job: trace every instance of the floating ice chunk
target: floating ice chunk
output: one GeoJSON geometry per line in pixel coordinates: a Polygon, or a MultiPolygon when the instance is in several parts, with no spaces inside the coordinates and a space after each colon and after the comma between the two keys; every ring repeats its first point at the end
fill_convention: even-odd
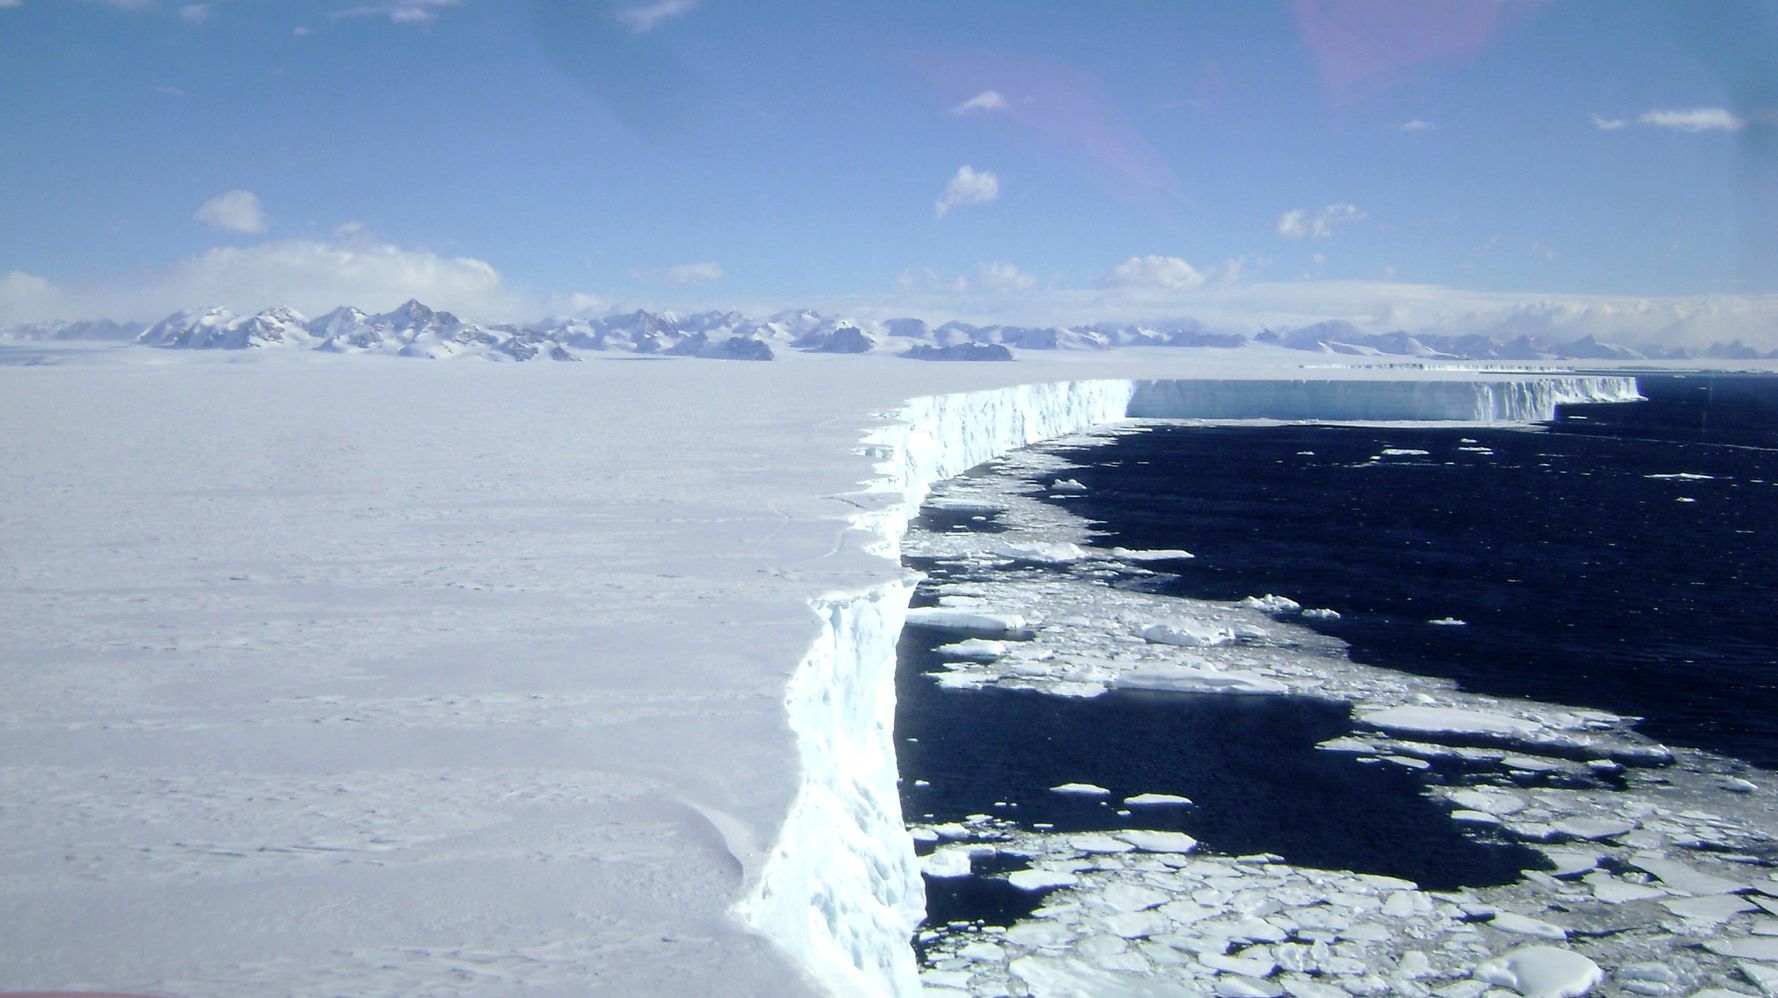
{"type": "Polygon", "coordinates": [[[1141,630],[1141,637],[1151,643],[1190,647],[1209,647],[1230,644],[1236,641],[1236,636],[1232,629],[1189,620],[1176,620],[1152,624],[1141,630]]]}
{"type": "Polygon", "coordinates": [[[1451,819],[1460,824],[1492,826],[1501,824],[1501,818],[1488,812],[1466,809],[1456,809],[1451,812],[1451,819]]]}
{"type": "Polygon", "coordinates": [[[1022,630],[1026,624],[1025,619],[1019,614],[989,612],[941,607],[911,608],[907,614],[907,623],[934,629],[976,631],[995,633],[1007,633],[1022,630]]]}
{"type": "Polygon", "coordinates": [[[1529,998],[1575,998],[1586,993],[1601,982],[1603,975],[1601,968],[1587,957],[1569,950],[1545,945],[1534,945],[1520,948],[1477,965],[1472,972],[1473,977],[1491,984],[1512,989],[1529,998]]]}
{"type": "Polygon", "coordinates": [[[1237,605],[1247,608],[1254,609],[1273,614],[1281,614],[1294,613],[1301,610],[1301,604],[1286,597],[1269,593],[1262,597],[1250,596],[1240,601],[1237,605]]]}
{"type": "Polygon", "coordinates": [[[1005,949],[999,945],[984,941],[975,941],[964,946],[957,952],[961,958],[974,962],[998,962],[1004,960],[1006,955],[1005,949]]]}
{"type": "Polygon", "coordinates": [[[1057,793],[1090,796],[1109,796],[1111,791],[1103,787],[1088,783],[1071,782],[1048,788],[1053,792],[1057,793]]]}
{"type": "Polygon", "coordinates": [[[1012,872],[1007,879],[1014,887],[1024,891],[1033,892],[1074,885],[1079,881],[1078,876],[1068,871],[1044,869],[1029,869],[1012,872]]]}
{"type": "Polygon", "coordinates": [[[1066,542],[1031,542],[1023,543],[1001,542],[995,545],[996,552],[1007,557],[1023,561],[1058,564],[1079,561],[1089,556],[1086,550],[1075,544],[1066,542]]]}
{"type": "Polygon", "coordinates": [[[1523,799],[1507,791],[1479,789],[1467,789],[1454,792],[1449,795],[1452,801],[1466,808],[1477,810],[1500,816],[1515,814],[1525,809],[1528,805],[1523,799]]]}
{"type": "Polygon", "coordinates": [[[1472,734],[1524,737],[1535,736],[1542,726],[1533,721],[1490,712],[1429,706],[1401,706],[1363,714],[1358,719],[1363,723],[1386,730],[1421,733],[1472,734]]]}
{"type": "Polygon", "coordinates": [[[1765,961],[1778,961],[1778,937],[1743,937],[1745,938],[1715,939],[1704,942],[1704,948],[1719,955],[1735,958],[1765,961]]]}
{"type": "Polygon", "coordinates": [[[1428,620],[1427,623],[1436,626],[1447,626],[1454,627],[1467,626],[1467,621],[1457,618],[1447,616],[1442,618],[1428,620]]]}
{"type": "Polygon", "coordinates": [[[1675,501],[1681,503],[1694,503],[1696,502],[1695,498],[1680,496],[1682,497],[1677,497],[1675,501]]]}
{"type": "Polygon", "coordinates": [[[1506,768],[1527,772],[1553,772],[1563,768],[1561,764],[1538,757],[1514,754],[1502,757],[1500,761],[1506,768]]]}
{"type": "Polygon", "coordinates": [[[1382,456],[1428,456],[1430,452],[1422,449],[1404,448],[1386,448],[1382,450],[1382,456]]]}
{"type": "Polygon", "coordinates": [[[1124,912],[1143,911],[1160,906],[1169,900],[1169,895],[1162,891],[1138,884],[1123,882],[1116,882],[1104,888],[1098,895],[1098,900],[1111,907],[1124,912]]]}
{"type": "Polygon", "coordinates": [[[1127,671],[1116,678],[1116,685],[1125,688],[1244,694],[1280,694],[1289,692],[1289,687],[1282,682],[1252,673],[1231,671],[1225,672],[1207,668],[1199,669],[1183,666],[1152,665],[1127,671]]]}
{"type": "Polygon", "coordinates": [[[1564,941],[1567,937],[1567,931],[1560,926],[1517,913],[1504,911],[1498,913],[1488,924],[1500,930],[1557,941],[1564,941]]]}
{"type": "Polygon", "coordinates": [[[1736,895],[1708,895],[1695,897],[1666,900],[1658,903],[1669,911],[1689,921],[1711,924],[1720,923],[1742,913],[1758,910],[1755,905],[1736,895]]]}
{"type": "MultiPolygon", "coordinates": [[[[940,839],[940,835],[935,829],[920,827],[910,830],[910,837],[917,843],[926,844],[937,843],[940,839]]],[[[916,781],[917,784],[925,781],[916,781]]]]}
{"type": "Polygon", "coordinates": [[[1341,618],[1341,614],[1334,610],[1327,608],[1314,608],[1301,611],[1304,618],[1316,619],[1336,620],[1341,618]]]}
{"type": "Polygon", "coordinates": [[[1592,891],[1596,899],[1602,903],[1615,904],[1627,903],[1669,896],[1668,892],[1657,887],[1631,883],[1614,877],[1607,873],[1600,871],[1583,876],[1582,880],[1592,891]]]}
{"type": "Polygon", "coordinates": [[[931,877],[946,879],[970,876],[972,872],[971,862],[972,848],[968,846],[953,845],[941,847],[920,859],[921,871],[931,877]]]}
{"type": "Polygon", "coordinates": [[[1051,491],[1062,492],[1086,492],[1088,488],[1076,479],[1058,479],[1053,481],[1050,487],[1051,491]]]}
{"type": "Polygon", "coordinates": [[[1193,803],[1189,798],[1183,796],[1170,794],[1149,792],[1123,798],[1123,803],[1128,806],[1163,806],[1170,805],[1187,806],[1193,803]]]}
{"type": "Polygon", "coordinates": [[[1590,872],[1597,868],[1601,856],[1597,853],[1553,849],[1545,851],[1545,856],[1556,866],[1553,875],[1559,878],[1570,877],[1590,872]]]}
{"type": "Polygon", "coordinates": [[[1123,853],[1133,851],[1134,847],[1129,843],[1104,834],[1080,834],[1071,836],[1067,839],[1068,845],[1079,852],[1091,854],[1102,854],[1123,853]]]}
{"type": "Polygon", "coordinates": [[[1115,837],[1129,843],[1137,849],[1146,852],[1169,853],[1187,853],[1195,849],[1198,843],[1192,836],[1176,831],[1148,830],[1124,830],[1113,833],[1115,837]]]}
{"type": "Polygon", "coordinates": [[[1196,555],[1181,549],[1132,549],[1117,547],[1110,550],[1111,555],[1122,560],[1139,562],[1148,561],[1193,559],[1196,555]]]}
{"type": "Polygon", "coordinates": [[[1682,473],[1650,474],[1643,476],[1648,479],[1661,480],[1702,481],[1714,480],[1714,476],[1704,474],[1680,472],[1682,473]]]}
{"type": "Polygon", "coordinates": [[[1555,830],[1562,835],[1573,839],[1588,840],[1599,840],[1616,838],[1634,830],[1637,826],[1636,822],[1627,819],[1612,817],[1583,817],[1564,818],[1553,823],[1555,830]]]}
{"type": "Polygon", "coordinates": [[[1629,865],[1658,877],[1663,884],[1680,892],[1701,895],[1737,893],[1749,889],[1751,885],[1744,881],[1735,881],[1701,872],[1681,862],[1650,854],[1639,854],[1628,859],[1629,865]]]}
{"type": "Polygon", "coordinates": [[[999,659],[1007,653],[1007,645],[1003,642],[977,638],[971,638],[963,641],[943,645],[936,648],[935,653],[947,658],[986,662],[999,659]]]}

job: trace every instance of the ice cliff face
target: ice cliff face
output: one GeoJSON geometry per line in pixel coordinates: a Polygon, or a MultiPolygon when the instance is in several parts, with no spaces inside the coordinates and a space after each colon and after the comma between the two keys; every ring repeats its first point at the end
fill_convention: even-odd
{"type": "MultiPolygon", "coordinates": [[[[896,645],[916,580],[900,577],[859,592],[829,595],[811,604],[822,624],[820,636],[794,674],[786,699],[790,723],[799,740],[802,785],[762,871],[735,912],[797,958],[819,985],[836,994],[917,994],[920,989],[910,938],[925,909],[923,887],[900,809],[893,733],[896,645]]],[[[915,399],[866,436],[861,452],[874,461],[876,474],[849,519],[869,550],[899,564],[900,541],[932,484],[1018,447],[1125,418],[1287,419],[1529,422],[1553,418],[1557,404],[1638,400],[1633,377],[1552,377],[1505,381],[1088,381],[1036,385],[915,399]]]]}

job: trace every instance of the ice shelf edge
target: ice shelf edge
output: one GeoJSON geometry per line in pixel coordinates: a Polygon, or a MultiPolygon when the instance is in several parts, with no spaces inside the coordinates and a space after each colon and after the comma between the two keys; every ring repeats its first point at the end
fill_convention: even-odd
{"type": "Polygon", "coordinates": [[[910,937],[924,913],[924,889],[900,807],[894,742],[896,647],[916,581],[899,572],[900,541],[933,484],[1019,447],[1128,418],[1393,420],[1523,424],[1552,418],[1559,404],[1641,400],[1633,376],[1534,376],[1491,380],[1087,381],[1040,384],[914,399],[864,436],[860,452],[874,460],[876,475],[866,489],[878,502],[845,518],[864,537],[863,548],[890,560],[895,576],[863,590],[825,595],[809,604],[820,621],[819,635],[788,683],[786,706],[802,764],[801,783],[759,875],[735,908],[736,916],[780,945],[819,986],[835,994],[907,996],[921,991],[910,937]]]}

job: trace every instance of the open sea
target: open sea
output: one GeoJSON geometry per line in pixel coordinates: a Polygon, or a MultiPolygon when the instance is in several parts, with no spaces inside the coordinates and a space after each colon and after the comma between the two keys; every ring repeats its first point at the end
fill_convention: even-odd
{"type": "MultiPolygon", "coordinates": [[[[1533,700],[1636,717],[1635,731],[1663,744],[1705,750],[1756,776],[1778,764],[1778,375],[1641,375],[1644,403],[1566,406],[1550,424],[1526,429],[1151,424],[1092,446],[1057,449],[1084,490],[1044,499],[1093,524],[1098,548],[1187,549],[1197,556],[1157,572],[1108,577],[1104,585],[1196,600],[1229,601],[1272,592],[1338,615],[1293,620],[1345,645],[1352,661],[1490,696],[1533,700]]],[[[1361,764],[1315,745],[1355,733],[1350,703],[1307,695],[1239,696],[1118,689],[1088,699],[1006,688],[952,688],[933,680],[952,634],[910,626],[902,642],[897,737],[908,819],[933,825],[988,814],[1059,832],[1118,829],[1133,819],[1113,801],[1051,790],[1070,781],[1182,795],[1194,806],[1144,812],[1140,828],[1186,831],[1214,855],[1273,854],[1296,866],[1402,877],[1430,890],[1509,884],[1549,864],[1520,838],[1453,822],[1449,806],[1421,791],[1428,782],[1468,780],[1450,758],[1420,769],[1361,764]]],[[[1043,902],[989,875],[1019,863],[983,855],[974,877],[929,880],[929,925],[958,919],[1010,925],[1043,902]]],[[[996,531],[993,517],[930,510],[917,526],[930,531],[996,531]]],[[[970,577],[942,560],[910,560],[937,585],[970,577]]]]}

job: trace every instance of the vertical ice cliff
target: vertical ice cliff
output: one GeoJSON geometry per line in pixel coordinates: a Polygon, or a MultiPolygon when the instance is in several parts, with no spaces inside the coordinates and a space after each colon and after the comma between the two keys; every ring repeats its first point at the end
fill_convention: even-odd
{"type": "MultiPolygon", "coordinates": [[[[823,596],[810,604],[821,623],[819,637],[791,678],[786,701],[802,764],[801,784],[768,859],[736,914],[793,954],[822,988],[839,995],[913,995],[921,989],[909,939],[924,911],[924,890],[900,808],[893,734],[896,646],[915,580],[898,576],[862,590],[823,596]]],[[[1035,385],[914,399],[865,436],[862,453],[874,460],[876,476],[853,504],[862,510],[847,517],[868,550],[899,563],[900,539],[933,484],[1018,447],[1126,418],[1276,419],[1530,422],[1553,418],[1557,404],[1638,400],[1634,378],[1573,376],[1497,380],[1091,381],[1035,385]]]]}

